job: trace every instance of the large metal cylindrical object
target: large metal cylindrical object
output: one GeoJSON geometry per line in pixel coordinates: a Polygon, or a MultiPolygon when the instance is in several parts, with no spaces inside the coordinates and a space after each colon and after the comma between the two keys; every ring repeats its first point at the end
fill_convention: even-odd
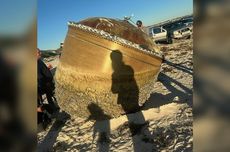
{"type": "Polygon", "coordinates": [[[154,48],[154,44],[148,41],[148,43],[143,39],[139,38],[139,41],[143,41],[143,43],[139,45],[131,41],[131,39],[137,40],[137,38],[131,36],[136,33],[146,36],[140,30],[125,21],[116,21],[111,19],[101,18],[93,18],[77,23],[70,22],[67,35],[64,43],[62,55],[55,75],[56,85],[56,96],[60,107],[72,116],[76,116],[88,118],[93,114],[96,119],[104,119],[103,116],[117,117],[125,113],[129,113],[138,110],[139,106],[146,101],[153,90],[153,85],[159,72],[162,60],[159,52],[154,48]],[[100,108],[89,108],[92,104],[96,105],[100,108]],[[113,32],[117,33],[116,36],[113,32]]]}

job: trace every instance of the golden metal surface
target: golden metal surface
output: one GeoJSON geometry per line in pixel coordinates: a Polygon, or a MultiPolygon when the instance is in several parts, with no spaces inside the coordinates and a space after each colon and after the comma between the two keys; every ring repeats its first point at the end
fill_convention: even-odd
{"type": "MultiPolygon", "coordinates": [[[[119,85],[123,85],[127,88],[137,87],[136,91],[138,100],[143,103],[146,99],[147,94],[150,94],[150,90],[146,92],[141,92],[146,85],[153,84],[160,69],[162,58],[151,56],[140,51],[105,39],[101,37],[82,30],[71,27],[70,26],[64,43],[63,52],[56,73],[57,89],[58,87],[57,93],[59,104],[69,113],[84,117],[88,115],[87,108],[88,105],[93,102],[98,104],[103,110],[111,116],[115,117],[123,113],[124,109],[118,103],[119,94],[115,93],[112,88],[117,85],[113,83],[116,81],[119,85]],[[63,97],[61,90],[72,93],[66,94],[66,97],[63,97]],[[80,107],[81,112],[78,111],[80,107]]],[[[132,110],[136,108],[130,102],[129,106],[132,110]]]]}

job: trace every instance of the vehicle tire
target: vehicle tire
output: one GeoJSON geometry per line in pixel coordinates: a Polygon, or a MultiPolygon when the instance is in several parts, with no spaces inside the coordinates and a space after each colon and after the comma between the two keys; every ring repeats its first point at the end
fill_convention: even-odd
{"type": "Polygon", "coordinates": [[[168,38],[167,41],[168,44],[172,44],[173,42],[172,38],[168,38]]]}

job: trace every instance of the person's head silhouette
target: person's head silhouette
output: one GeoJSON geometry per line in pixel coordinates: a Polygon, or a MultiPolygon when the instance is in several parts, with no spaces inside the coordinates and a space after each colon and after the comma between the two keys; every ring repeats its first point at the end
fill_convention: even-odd
{"type": "Polygon", "coordinates": [[[137,27],[140,28],[143,26],[141,19],[140,21],[139,19],[136,23],[137,27]]]}
{"type": "Polygon", "coordinates": [[[112,61],[112,67],[114,71],[118,70],[121,65],[123,64],[122,57],[122,53],[118,50],[114,50],[110,55],[110,57],[112,61]]]}
{"type": "Polygon", "coordinates": [[[103,120],[112,118],[108,115],[104,113],[103,109],[96,104],[94,103],[92,103],[87,106],[89,107],[87,107],[90,113],[90,115],[88,119],[91,120],[103,120]]]}

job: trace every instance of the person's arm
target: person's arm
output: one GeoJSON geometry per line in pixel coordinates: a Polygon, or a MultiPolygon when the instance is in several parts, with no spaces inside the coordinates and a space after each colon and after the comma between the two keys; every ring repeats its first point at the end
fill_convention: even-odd
{"type": "Polygon", "coordinates": [[[52,81],[53,80],[53,76],[51,72],[48,68],[43,61],[40,60],[40,63],[39,63],[41,67],[41,72],[45,79],[49,81],[52,81]]]}

